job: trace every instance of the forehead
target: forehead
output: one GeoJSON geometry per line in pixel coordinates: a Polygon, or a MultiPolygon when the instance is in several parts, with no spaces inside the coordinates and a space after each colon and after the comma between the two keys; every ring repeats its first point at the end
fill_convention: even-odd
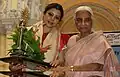
{"type": "Polygon", "coordinates": [[[84,10],[76,12],[75,17],[78,18],[86,18],[91,17],[91,15],[88,11],[84,10]]]}
{"type": "Polygon", "coordinates": [[[50,9],[46,12],[50,12],[56,15],[59,15],[60,17],[61,13],[60,10],[58,10],[54,8],[50,9]]]}

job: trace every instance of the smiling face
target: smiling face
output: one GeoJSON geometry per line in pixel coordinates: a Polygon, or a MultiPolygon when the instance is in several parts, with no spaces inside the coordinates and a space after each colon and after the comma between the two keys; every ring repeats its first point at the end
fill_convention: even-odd
{"type": "Polygon", "coordinates": [[[84,10],[76,12],[75,21],[76,26],[79,32],[84,33],[90,33],[91,32],[92,24],[92,20],[91,15],[88,11],[84,10]]]}
{"type": "Polygon", "coordinates": [[[58,10],[54,8],[53,8],[49,10],[45,13],[43,17],[43,21],[46,25],[47,27],[51,28],[57,26],[58,22],[59,23],[61,15],[61,12],[58,10]]]}

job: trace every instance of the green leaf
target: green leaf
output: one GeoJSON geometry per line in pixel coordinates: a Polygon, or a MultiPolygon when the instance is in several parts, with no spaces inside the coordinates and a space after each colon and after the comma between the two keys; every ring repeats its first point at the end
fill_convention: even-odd
{"type": "MultiPolygon", "coordinates": [[[[23,30],[23,34],[22,38],[23,36],[21,44],[21,50],[24,50],[22,52],[25,54],[22,56],[25,56],[29,58],[37,60],[42,62],[45,58],[44,59],[44,54],[42,53],[40,53],[39,42],[40,44],[40,38],[39,36],[37,40],[36,41],[33,37],[34,35],[32,27],[30,30],[27,30],[27,28],[24,28],[23,30]]],[[[9,53],[15,52],[15,48],[16,50],[19,46],[19,42],[20,38],[19,40],[20,34],[20,28],[16,28],[14,31],[14,35],[13,33],[8,39],[12,39],[14,43],[11,47],[13,48],[9,51],[12,51],[9,53]]]]}

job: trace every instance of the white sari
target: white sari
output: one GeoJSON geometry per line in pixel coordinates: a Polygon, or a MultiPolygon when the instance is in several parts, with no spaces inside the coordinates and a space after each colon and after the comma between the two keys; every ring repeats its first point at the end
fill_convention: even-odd
{"type": "Polygon", "coordinates": [[[70,38],[68,42],[67,47],[69,48],[67,52],[65,54],[65,62],[66,66],[79,66],[92,63],[98,63],[104,65],[104,69],[103,70],[105,71],[90,71],[88,72],[89,71],[70,72],[66,72],[66,76],[64,77],[90,77],[94,76],[97,77],[95,76],[106,77],[118,77],[118,74],[116,70],[117,69],[113,69],[117,64],[118,64],[118,60],[117,60],[115,55],[111,47],[108,42],[107,42],[105,37],[104,37],[102,32],[96,32],[94,33],[93,33],[83,38],[82,38],[78,41],[76,41],[76,37],[78,37],[78,35],[75,35],[70,38]],[[105,54],[109,49],[109,53],[106,55],[106,59],[105,57],[105,54]],[[112,67],[113,71],[111,71],[111,69],[112,67]]]}

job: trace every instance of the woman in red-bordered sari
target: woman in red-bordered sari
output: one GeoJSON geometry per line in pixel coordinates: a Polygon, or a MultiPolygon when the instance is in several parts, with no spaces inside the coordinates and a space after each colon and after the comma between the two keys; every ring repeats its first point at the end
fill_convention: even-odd
{"type": "MultiPolygon", "coordinates": [[[[59,24],[62,19],[64,14],[63,9],[63,8],[60,4],[56,3],[50,3],[52,4],[48,4],[45,9],[43,13],[43,20],[38,22],[32,26],[31,27],[27,27],[28,30],[32,28],[33,28],[33,31],[35,35],[34,36],[35,39],[39,39],[36,37],[39,36],[40,38],[40,44],[39,46],[41,50],[40,52],[45,54],[45,58],[44,61],[50,63],[54,66],[54,64],[58,63],[57,62],[57,58],[59,53],[67,42],[69,38],[69,35],[65,34],[61,34],[61,33],[58,27],[60,26],[59,24]]],[[[26,66],[22,65],[18,64],[19,65],[14,65],[14,66],[12,65],[11,64],[10,69],[14,71],[17,70],[22,69],[26,66]]]]}
{"type": "MultiPolygon", "coordinates": [[[[45,60],[43,61],[48,62],[54,61],[54,60],[58,55],[59,51],[61,51],[61,50],[67,42],[69,38],[69,35],[65,34],[61,34],[61,33],[58,27],[60,26],[59,24],[62,19],[63,15],[63,9],[61,5],[57,3],[52,3],[48,5],[48,7],[47,5],[43,14],[43,20],[33,25],[33,27],[32,27],[35,34],[35,36],[41,36],[40,37],[40,46],[41,52],[45,53],[45,60]]],[[[36,37],[34,38],[37,39],[36,37]]]]}

